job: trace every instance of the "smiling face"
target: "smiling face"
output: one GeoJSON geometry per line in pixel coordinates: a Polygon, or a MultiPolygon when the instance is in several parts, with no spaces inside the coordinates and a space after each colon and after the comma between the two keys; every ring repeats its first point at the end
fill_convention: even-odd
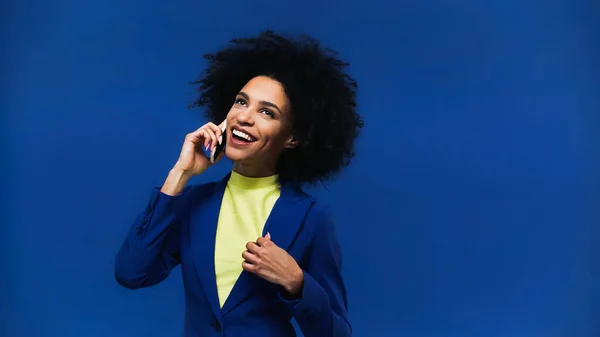
{"type": "Polygon", "coordinates": [[[265,76],[259,76],[250,80],[239,92],[227,116],[227,141],[225,153],[234,163],[234,170],[243,175],[253,177],[274,175],[278,158],[284,149],[293,147],[297,144],[291,133],[292,119],[290,103],[281,84],[277,81],[265,76]]]}

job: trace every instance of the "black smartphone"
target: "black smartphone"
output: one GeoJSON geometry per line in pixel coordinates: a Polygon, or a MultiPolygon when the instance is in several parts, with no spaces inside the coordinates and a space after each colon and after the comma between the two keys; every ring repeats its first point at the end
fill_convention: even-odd
{"type": "Polygon", "coordinates": [[[224,151],[227,137],[226,136],[226,122],[224,122],[221,130],[222,130],[221,142],[215,146],[215,148],[211,151],[210,160],[211,163],[215,163],[222,151],[224,151]]]}

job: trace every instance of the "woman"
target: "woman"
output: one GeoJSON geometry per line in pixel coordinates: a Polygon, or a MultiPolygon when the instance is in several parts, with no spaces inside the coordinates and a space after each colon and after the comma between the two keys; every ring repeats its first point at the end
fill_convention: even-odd
{"type": "Polygon", "coordinates": [[[198,81],[200,96],[193,106],[205,107],[208,119],[217,123],[208,123],[186,136],[179,158],[161,187],[153,190],[146,208],[136,219],[116,258],[115,279],[125,287],[133,289],[151,286],[163,281],[175,266],[181,263],[186,301],[184,336],[296,336],[290,321],[294,317],[305,336],[351,336],[351,327],[348,321],[346,293],[341,271],[341,255],[334,226],[325,206],[302,191],[301,185],[327,180],[346,166],[354,155],[353,144],[363,123],[355,109],[355,83],[344,71],[347,65],[312,39],[291,40],[267,31],[255,37],[232,40],[230,46],[206,57],[210,64],[198,81]],[[189,177],[203,174],[212,164],[202,148],[209,152],[225,140],[224,154],[233,162],[232,171],[220,181],[186,187],[189,177]]]}

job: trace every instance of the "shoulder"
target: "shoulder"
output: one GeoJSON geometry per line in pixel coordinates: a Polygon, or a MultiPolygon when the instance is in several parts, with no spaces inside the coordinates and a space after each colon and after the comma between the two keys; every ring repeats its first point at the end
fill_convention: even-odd
{"type": "Polygon", "coordinates": [[[185,187],[183,190],[176,198],[180,199],[188,206],[193,207],[193,205],[200,203],[213,195],[218,192],[219,186],[219,182],[218,181],[214,182],[210,182],[195,184],[191,184],[185,187]]]}
{"type": "Polygon", "coordinates": [[[306,199],[310,204],[310,206],[307,214],[306,221],[313,222],[317,223],[330,221],[332,217],[332,213],[331,208],[329,204],[314,196],[308,193],[300,186],[297,185],[292,187],[294,191],[293,196],[299,200],[306,199]]]}
{"type": "Polygon", "coordinates": [[[208,196],[216,192],[219,184],[218,180],[213,182],[209,182],[197,184],[193,184],[186,187],[185,193],[189,196],[197,196],[195,197],[202,196],[208,196]]]}

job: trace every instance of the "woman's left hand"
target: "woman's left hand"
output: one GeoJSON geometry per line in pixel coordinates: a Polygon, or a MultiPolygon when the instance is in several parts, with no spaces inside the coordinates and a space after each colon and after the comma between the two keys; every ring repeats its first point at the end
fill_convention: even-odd
{"type": "Polygon", "coordinates": [[[272,283],[279,284],[291,295],[297,295],[301,292],[303,285],[303,272],[293,257],[272,242],[269,233],[264,237],[260,237],[256,242],[249,242],[245,245],[247,250],[243,252],[242,256],[245,260],[242,264],[243,269],[256,275],[272,283]]]}

